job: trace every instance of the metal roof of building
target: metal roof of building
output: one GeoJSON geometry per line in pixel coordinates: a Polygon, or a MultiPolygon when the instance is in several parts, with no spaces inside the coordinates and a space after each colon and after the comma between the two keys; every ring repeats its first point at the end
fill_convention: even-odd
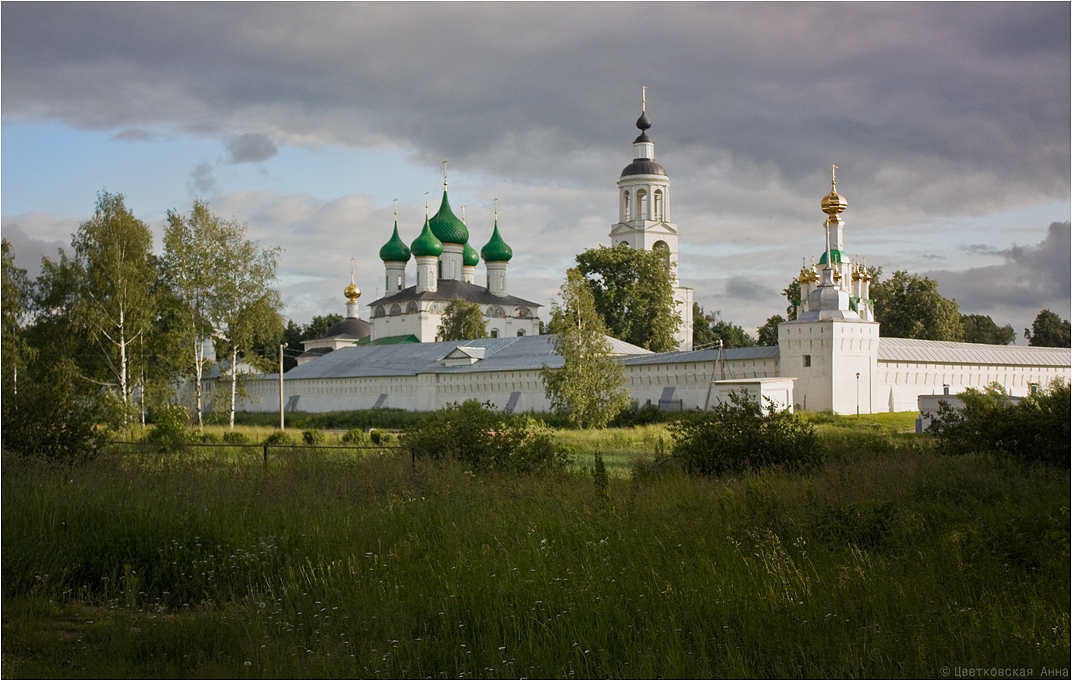
{"type": "MultiPolygon", "coordinates": [[[[719,350],[716,348],[703,350],[657,353],[641,356],[630,356],[623,358],[626,365],[689,363],[712,362],[718,359],[719,350]]],[[[772,359],[779,357],[779,348],[775,346],[756,346],[752,347],[722,349],[723,359],[727,361],[772,359]]]]}
{"type": "MultiPolygon", "coordinates": [[[[284,379],[326,379],[381,376],[403,376],[427,373],[517,371],[538,369],[544,366],[558,367],[563,364],[563,357],[554,353],[555,335],[532,336],[394,345],[345,347],[290,370],[284,375],[284,379]],[[447,366],[443,360],[459,347],[468,348],[464,353],[471,356],[483,353],[484,357],[472,364],[460,366],[447,366]]],[[[652,354],[648,350],[608,337],[613,354],[627,356],[652,354]]]]}
{"type": "Polygon", "coordinates": [[[878,361],[883,362],[917,362],[937,364],[975,364],[1023,366],[1069,366],[1072,361],[1072,350],[1065,348],[1047,348],[1023,346],[1009,346],[894,338],[879,338],[878,361]]]}

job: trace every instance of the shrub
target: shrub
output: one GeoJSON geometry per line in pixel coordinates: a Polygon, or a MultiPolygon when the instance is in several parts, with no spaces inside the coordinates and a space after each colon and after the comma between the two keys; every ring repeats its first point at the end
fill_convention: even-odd
{"type": "Polygon", "coordinates": [[[1057,378],[1049,387],[1014,404],[1002,387],[995,383],[982,390],[969,389],[959,395],[964,403],[963,409],[958,409],[942,401],[938,413],[926,431],[935,435],[944,449],[949,453],[992,452],[1027,464],[1039,463],[1070,468],[1070,419],[1072,415],[1072,392],[1068,383],[1057,378]]]}
{"type": "Polygon", "coordinates": [[[567,462],[565,451],[555,443],[550,430],[541,422],[529,416],[512,416],[495,411],[490,403],[481,404],[475,400],[468,400],[460,405],[455,403],[432,413],[427,418],[403,431],[402,440],[404,445],[410,447],[415,457],[428,458],[435,460],[456,460],[476,471],[492,470],[525,473],[564,468],[567,462]]]}
{"type": "Polygon", "coordinates": [[[371,440],[370,436],[361,428],[355,428],[350,430],[342,436],[341,441],[344,443],[359,446],[368,445],[371,440]]]}
{"type": "Polygon", "coordinates": [[[661,411],[656,404],[647,404],[642,407],[637,404],[633,404],[614,417],[609,424],[610,427],[628,427],[661,423],[677,420],[681,417],[681,412],[673,412],[661,411]]]}
{"type": "Polygon", "coordinates": [[[238,445],[249,444],[249,438],[244,433],[235,431],[228,431],[223,434],[222,438],[222,442],[226,444],[238,445]]]}
{"type": "Polygon", "coordinates": [[[218,434],[211,432],[201,432],[198,437],[199,442],[205,444],[215,444],[220,442],[221,438],[218,434]]]}
{"type": "Polygon", "coordinates": [[[325,436],[321,431],[314,429],[310,429],[303,431],[302,436],[304,442],[308,445],[319,445],[325,443],[325,436]]]}
{"type": "Polygon", "coordinates": [[[264,445],[293,445],[294,443],[291,437],[284,431],[277,431],[270,434],[263,442],[264,445]]]}
{"type": "Polygon", "coordinates": [[[77,371],[71,364],[60,362],[37,380],[25,380],[20,383],[18,392],[4,395],[0,408],[2,412],[2,444],[4,451],[11,451],[23,456],[41,456],[53,459],[74,460],[88,458],[93,450],[92,441],[97,432],[96,424],[102,421],[101,400],[81,395],[76,389],[77,371]]]}
{"type": "Polygon", "coordinates": [[[398,438],[392,433],[380,430],[374,430],[370,432],[370,438],[373,443],[379,446],[385,446],[394,444],[398,438]]]}
{"type": "Polygon", "coordinates": [[[181,447],[188,440],[187,428],[189,421],[189,415],[185,407],[178,405],[165,405],[152,411],[150,415],[154,425],[145,436],[146,441],[168,447],[181,447]]]}
{"type": "Polygon", "coordinates": [[[760,469],[778,465],[794,469],[806,468],[818,464],[822,457],[822,448],[812,426],[787,410],[779,411],[770,406],[770,411],[765,416],[759,401],[746,394],[731,393],[729,403],[721,403],[709,412],[696,412],[669,426],[674,442],[671,456],[681,462],[689,473],[700,475],[722,475],[760,469]]]}

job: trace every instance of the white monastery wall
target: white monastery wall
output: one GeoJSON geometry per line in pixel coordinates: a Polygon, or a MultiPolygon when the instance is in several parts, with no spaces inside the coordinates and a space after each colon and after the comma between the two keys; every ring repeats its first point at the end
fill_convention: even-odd
{"type": "Polygon", "coordinates": [[[878,396],[882,402],[881,406],[876,402],[876,411],[912,411],[917,409],[919,395],[943,395],[945,386],[949,386],[949,393],[954,395],[963,392],[968,388],[981,389],[992,383],[998,383],[1012,396],[1025,396],[1029,394],[1032,384],[1045,388],[1055,379],[1061,378],[1068,382],[1072,377],[1072,366],[1038,366],[935,363],[878,360],[877,366],[882,394],[878,396]]]}

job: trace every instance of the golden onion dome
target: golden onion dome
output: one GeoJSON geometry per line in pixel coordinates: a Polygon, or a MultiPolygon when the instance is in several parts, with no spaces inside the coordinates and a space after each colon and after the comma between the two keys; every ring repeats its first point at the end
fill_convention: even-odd
{"type": "Polygon", "coordinates": [[[354,274],[352,269],[351,274],[351,282],[344,290],[344,295],[348,301],[352,303],[357,301],[361,294],[359,287],[354,282],[354,274]]]}
{"type": "Polygon", "coordinates": [[[831,216],[837,215],[844,211],[847,207],[847,201],[840,195],[836,191],[836,187],[832,184],[832,191],[821,201],[821,208],[823,212],[831,216]]]}
{"type": "Polygon", "coordinates": [[[836,175],[834,175],[837,167],[835,164],[832,169],[831,192],[821,201],[821,210],[832,217],[837,215],[844,211],[847,207],[847,201],[840,195],[836,191],[836,175]]]}

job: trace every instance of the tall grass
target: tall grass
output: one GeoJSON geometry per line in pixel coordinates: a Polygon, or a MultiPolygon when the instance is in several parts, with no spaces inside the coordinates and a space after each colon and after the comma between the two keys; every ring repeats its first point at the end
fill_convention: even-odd
{"type": "MultiPolygon", "coordinates": [[[[610,476],[607,500],[583,472],[546,477],[474,476],[462,467],[385,454],[321,456],[299,452],[268,464],[186,457],[103,456],[86,466],[70,468],[7,459],[3,460],[3,676],[388,677],[780,677],[939,676],[942,666],[1065,667],[1069,656],[1069,472],[1015,468],[986,457],[939,457],[913,438],[872,449],[873,439],[842,439],[843,450],[822,469],[804,476],[777,471],[720,480],[694,480],[658,467],[631,478],[610,476]]],[[[622,433],[621,457],[636,455],[654,429],[622,433]]],[[[607,430],[592,441],[604,453],[618,444],[607,430]]]]}

